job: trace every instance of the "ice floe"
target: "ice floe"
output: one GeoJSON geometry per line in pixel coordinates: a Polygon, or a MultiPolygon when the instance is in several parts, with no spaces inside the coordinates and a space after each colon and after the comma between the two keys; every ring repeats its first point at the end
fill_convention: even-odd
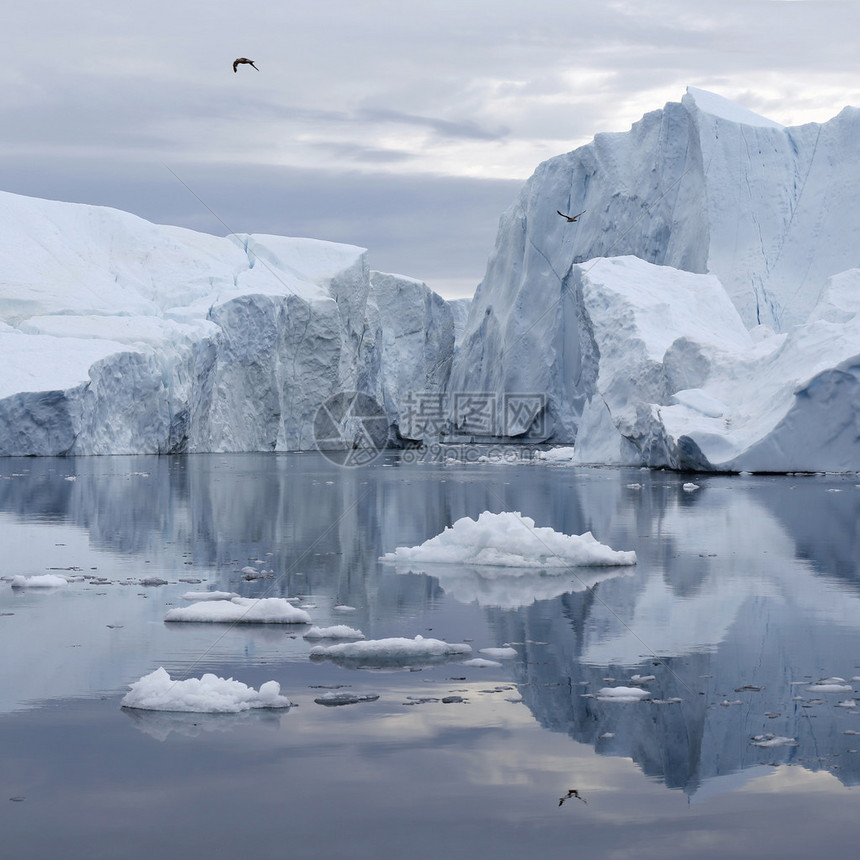
{"type": "Polygon", "coordinates": [[[364,634],[359,630],[350,627],[346,625],[336,625],[325,627],[312,626],[304,635],[304,639],[333,639],[362,640],[366,638],[364,634]]]}
{"type": "Polygon", "coordinates": [[[597,693],[597,700],[603,702],[628,703],[636,703],[651,696],[650,692],[639,687],[635,687],[617,686],[618,687],[603,687],[597,693]]]}
{"type": "Polygon", "coordinates": [[[573,566],[623,566],[636,564],[636,556],[634,551],[617,551],[597,541],[589,531],[579,535],[567,535],[546,527],[537,527],[534,520],[517,512],[493,513],[485,510],[476,521],[466,516],[460,519],[440,534],[415,547],[399,547],[383,556],[381,561],[397,563],[428,563],[530,568],[567,568],[573,566]]]}
{"type": "Polygon", "coordinates": [[[321,705],[332,706],[336,706],[375,701],[379,699],[379,693],[359,693],[342,690],[336,690],[321,695],[315,698],[314,702],[321,705]]]}
{"type": "Polygon", "coordinates": [[[459,658],[472,652],[471,646],[465,643],[451,644],[438,639],[426,638],[419,635],[413,639],[397,637],[374,640],[340,643],[328,646],[318,645],[313,647],[310,652],[310,658],[318,660],[328,659],[341,665],[353,668],[392,668],[423,664],[439,663],[459,658]]]}
{"type": "Polygon", "coordinates": [[[517,657],[518,653],[515,648],[508,646],[503,647],[493,647],[481,648],[477,652],[491,659],[496,660],[513,659],[517,657]]]}
{"type": "Polygon", "coordinates": [[[240,596],[237,592],[215,591],[189,591],[180,596],[183,600],[197,602],[223,600],[231,600],[240,596]]]}
{"type": "Polygon", "coordinates": [[[752,745],[763,748],[772,748],[782,746],[798,746],[797,739],[781,736],[777,736],[769,733],[762,735],[754,736],[750,742],[752,745]]]}
{"type": "Polygon", "coordinates": [[[502,667],[501,663],[497,661],[478,657],[480,658],[473,658],[463,661],[461,665],[476,668],[493,668],[502,667]]]}
{"type": "Polygon", "coordinates": [[[69,584],[68,580],[64,577],[52,574],[27,576],[17,575],[12,578],[11,587],[16,589],[29,588],[48,588],[63,587],[69,584]]]}
{"type": "Polygon", "coordinates": [[[280,685],[275,681],[267,681],[257,690],[231,678],[225,679],[210,673],[205,674],[200,678],[174,680],[162,666],[130,685],[129,691],[122,700],[121,705],[126,708],[159,711],[172,711],[202,713],[236,713],[256,708],[290,708],[292,703],[280,693],[280,685]]]}
{"type": "Polygon", "coordinates": [[[839,677],[832,677],[823,679],[814,684],[807,686],[807,691],[818,693],[853,693],[853,687],[846,683],[844,679],[839,677]]]}
{"type": "Polygon", "coordinates": [[[273,623],[296,624],[311,623],[311,616],[304,610],[294,606],[284,598],[264,598],[258,599],[235,597],[228,600],[207,600],[194,603],[190,606],[171,609],[165,615],[165,621],[178,622],[251,623],[273,623]]]}

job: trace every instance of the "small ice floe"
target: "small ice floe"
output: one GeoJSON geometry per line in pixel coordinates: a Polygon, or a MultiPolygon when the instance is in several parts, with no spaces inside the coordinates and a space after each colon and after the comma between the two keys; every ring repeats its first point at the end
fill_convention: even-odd
{"type": "Polygon", "coordinates": [[[843,701],[836,704],[835,707],[850,709],[857,707],[857,702],[853,699],[849,699],[843,701]]]}
{"type": "Polygon", "coordinates": [[[46,574],[29,576],[18,575],[12,576],[11,587],[15,589],[34,588],[52,588],[68,586],[69,582],[65,577],[53,574],[46,574]]]}
{"type": "Polygon", "coordinates": [[[197,602],[187,607],[174,608],[167,612],[164,620],[172,622],[248,623],[271,623],[294,624],[311,623],[311,616],[303,610],[294,606],[282,598],[266,598],[256,599],[236,597],[229,600],[210,600],[197,602]]]}
{"type": "Polygon", "coordinates": [[[761,686],[751,685],[743,685],[733,690],[736,692],[759,692],[763,689],[761,686]]]}
{"type": "Polygon", "coordinates": [[[504,647],[493,647],[481,648],[477,652],[491,659],[496,660],[514,659],[518,656],[518,652],[513,647],[508,646],[504,647]]]}
{"type": "Polygon", "coordinates": [[[684,699],[677,697],[674,697],[666,699],[651,699],[650,702],[656,705],[662,705],[666,704],[668,705],[681,703],[684,699]]]}
{"type": "Polygon", "coordinates": [[[258,569],[248,566],[242,568],[241,572],[242,574],[242,578],[246,581],[255,581],[259,579],[270,578],[273,576],[273,571],[268,571],[264,569],[258,569]]]}
{"type": "Polygon", "coordinates": [[[722,707],[737,706],[744,704],[741,700],[729,700],[725,699],[719,703],[722,707]]]}
{"type": "Polygon", "coordinates": [[[783,746],[798,746],[797,740],[793,738],[778,736],[769,733],[752,737],[750,743],[755,746],[763,748],[773,748],[783,746]]]}
{"type": "Polygon", "coordinates": [[[315,698],[314,702],[321,705],[330,706],[339,706],[379,700],[379,693],[359,693],[343,690],[338,690],[323,694],[315,698]]]}
{"type": "Polygon", "coordinates": [[[153,587],[160,586],[168,584],[168,581],[161,578],[157,576],[151,576],[149,577],[141,578],[138,583],[142,586],[146,586],[153,587]]]}
{"type": "Polygon", "coordinates": [[[597,693],[596,697],[598,701],[604,702],[627,703],[634,703],[639,702],[651,696],[650,692],[638,687],[633,687],[619,686],[617,687],[603,687],[597,693]]]}
{"type": "Polygon", "coordinates": [[[851,736],[856,735],[860,735],[860,731],[856,730],[848,729],[843,732],[844,735],[849,735],[851,736]]]}
{"type": "Polygon", "coordinates": [[[567,568],[571,566],[622,566],[636,564],[636,554],[632,551],[617,551],[597,541],[589,531],[579,535],[567,535],[546,527],[537,527],[534,520],[517,512],[493,513],[485,510],[476,520],[464,516],[438,535],[415,547],[399,547],[381,557],[381,561],[401,564],[420,563],[529,568],[567,568]]]}
{"type": "Polygon", "coordinates": [[[312,627],[305,633],[303,638],[315,640],[323,639],[344,640],[362,640],[366,638],[364,634],[359,630],[350,627],[346,625],[335,625],[327,627],[320,627],[316,626],[312,627]]]}
{"type": "Polygon", "coordinates": [[[195,602],[226,600],[231,600],[240,596],[239,593],[222,591],[189,591],[180,596],[183,600],[195,602]]]}
{"type": "Polygon", "coordinates": [[[468,660],[463,661],[461,665],[476,668],[497,668],[502,666],[502,663],[497,661],[483,658],[473,658],[468,660]]]}
{"type": "Polygon", "coordinates": [[[466,703],[467,701],[465,698],[459,695],[450,695],[442,698],[441,701],[443,704],[460,703],[466,703]]]}
{"type": "Polygon", "coordinates": [[[636,674],[629,679],[629,683],[635,686],[641,686],[652,681],[656,680],[656,676],[652,674],[653,675],[642,675],[636,674]]]}
{"type": "Polygon", "coordinates": [[[349,613],[357,611],[356,607],[349,605],[344,604],[340,604],[333,607],[333,610],[338,612],[349,613]]]}
{"type": "Polygon", "coordinates": [[[644,487],[641,483],[635,482],[636,483],[631,483],[626,485],[627,490],[628,489],[635,490],[640,490],[644,487]]]}
{"type": "Polygon", "coordinates": [[[573,462],[575,455],[575,448],[572,446],[556,447],[545,451],[537,450],[534,452],[533,461],[540,461],[557,464],[568,464],[573,462]]]}
{"type": "Polygon", "coordinates": [[[200,677],[174,681],[163,667],[159,668],[130,685],[130,689],[121,702],[122,707],[145,710],[205,713],[237,713],[255,708],[290,708],[292,703],[280,693],[280,685],[275,681],[269,681],[261,685],[259,691],[233,679],[225,679],[209,673],[200,677]]]}
{"type": "Polygon", "coordinates": [[[407,667],[416,664],[440,663],[460,658],[471,653],[471,647],[464,643],[450,644],[441,640],[430,638],[426,639],[419,635],[412,639],[396,637],[383,639],[340,643],[328,646],[318,645],[310,649],[310,659],[322,660],[328,659],[339,664],[354,668],[364,668],[407,667]]]}
{"type": "Polygon", "coordinates": [[[682,485],[682,489],[686,492],[693,492],[699,489],[699,485],[691,482],[687,482],[682,485]]]}
{"type": "Polygon", "coordinates": [[[203,581],[199,578],[189,577],[178,577],[176,581],[186,584],[199,584],[203,581]]]}
{"type": "Polygon", "coordinates": [[[605,732],[597,737],[601,740],[606,740],[611,739],[615,737],[615,733],[611,732],[605,732]]]}
{"type": "Polygon", "coordinates": [[[836,676],[819,680],[818,682],[810,685],[806,688],[809,692],[821,693],[853,693],[853,687],[845,682],[845,679],[836,676]]]}

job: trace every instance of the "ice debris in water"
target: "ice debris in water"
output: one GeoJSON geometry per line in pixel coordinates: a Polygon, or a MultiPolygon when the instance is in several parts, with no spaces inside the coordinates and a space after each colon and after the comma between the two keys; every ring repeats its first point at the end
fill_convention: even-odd
{"type": "Polygon", "coordinates": [[[477,652],[487,657],[494,660],[515,659],[519,653],[513,647],[507,646],[503,647],[492,647],[482,648],[477,652]]]}
{"type": "Polygon", "coordinates": [[[310,655],[311,659],[327,659],[358,668],[407,666],[417,663],[427,663],[442,662],[470,654],[472,650],[466,643],[450,644],[438,639],[424,638],[419,635],[412,639],[396,637],[383,639],[340,643],[328,646],[318,645],[311,648],[310,655]]]}
{"type": "Polygon", "coordinates": [[[183,600],[195,602],[222,600],[230,600],[240,596],[237,592],[215,591],[189,591],[180,596],[183,600]]]}
{"type": "Polygon", "coordinates": [[[769,733],[767,734],[754,736],[750,742],[752,745],[763,748],[772,748],[782,746],[798,746],[797,739],[781,736],[777,736],[769,733]]]}
{"type": "Polygon", "coordinates": [[[378,693],[359,693],[342,690],[327,692],[313,699],[315,703],[328,706],[337,706],[374,701],[380,698],[378,693]]]}
{"type": "Polygon", "coordinates": [[[635,703],[651,696],[650,692],[638,687],[633,687],[620,686],[616,687],[604,687],[599,690],[597,694],[597,700],[603,702],[630,703],[635,703]]]}
{"type": "Polygon", "coordinates": [[[840,677],[832,677],[823,679],[814,684],[809,685],[806,689],[811,692],[822,693],[849,693],[853,692],[852,686],[846,683],[844,679],[840,677]]]}
{"type": "Polygon", "coordinates": [[[465,661],[460,665],[476,668],[490,668],[501,667],[501,663],[497,661],[483,658],[473,658],[465,661]]]}
{"type": "Polygon", "coordinates": [[[458,564],[536,568],[566,568],[572,566],[610,566],[636,564],[636,556],[634,551],[617,551],[597,541],[590,532],[579,535],[567,535],[546,527],[537,527],[534,520],[517,512],[493,513],[485,510],[476,521],[466,516],[460,519],[440,534],[415,547],[398,547],[380,558],[384,562],[458,564]]]}
{"type": "Polygon", "coordinates": [[[308,639],[336,639],[359,640],[365,639],[365,635],[359,630],[350,627],[346,625],[333,625],[335,626],[323,627],[313,626],[305,633],[303,638],[308,639]]]}
{"type": "Polygon", "coordinates": [[[27,576],[17,575],[12,578],[11,587],[16,589],[23,588],[46,588],[63,587],[69,584],[67,579],[61,576],[50,574],[41,575],[27,576]]]}
{"type": "Polygon", "coordinates": [[[265,598],[257,599],[236,597],[229,600],[211,600],[196,602],[189,606],[170,609],[165,616],[165,621],[180,622],[242,623],[276,623],[299,624],[312,622],[311,616],[305,611],[294,606],[284,598],[265,598]]]}
{"type": "Polygon", "coordinates": [[[173,680],[163,666],[129,685],[130,689],[121,702],[122,707],[144,710],[205,713],[236,713],[256,708],[290,708],[292,703],[280,693],[280,685],[272,680],[261,685],[259,691],[231,678],[224,679],[208,672],[200,678],[173,680]]]}

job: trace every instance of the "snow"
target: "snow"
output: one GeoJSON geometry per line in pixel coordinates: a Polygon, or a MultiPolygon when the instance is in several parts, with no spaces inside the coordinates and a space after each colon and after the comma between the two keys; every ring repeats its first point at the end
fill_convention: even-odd
{"type": "Polygon", "coordinates": [[[16,575],[11,579],[11,587],[16,589],[31,588],[48,588],[63,587],[69,584],[68,580],[64,577],[52,574],[30,576],[16,575]]]}
{"type": "Polygon", "coordinates": [[[303,624],[311,622],[311,616],[305,611],[296,607],[283,598],[264,598],[256,599],[236,597],[227,600],[206,600],[197,602],[187,607],[179,607],[171,609],[166,613],[164,620],[171,622],[251,623],[255,624],[264,623],[303,624]]]}
{"type": "Polygon", "coordinates": [[[365,635],[359,630],[350,627],[346,625],[335,625],[322,628],[317,626],[311,627],[304,635],[304,639],[343,639],[358,640],[365,639],[365,635]]]}
{"type": "Polygon", "coordinates": [[[444,662],[470,654],[472,650],[468,644],[450,644],[441,640],[423,637],[418,635],[413,639],[395,637],[382,639],[340,643],[328,646],[319,645],[312,648],[309,655],[313,659],[327,659],[354,668],[365,668],[402,667],[416,664],[444,662]]]}
{"type": "Polygon", "coordinates": [[[399,547],[381,557],[382,561],[400,564],[423,563],[553,569],[575,566],[622,566],[636,564],[635,552],[629,551],[616,551],[596,540],[590,532],[579,535],[565,535],[547,527],[537,527],[534,520],[517,512],[494,513],[485,510],[475,521],[467,516],[460,519],[440,534],[415,547],[399,547]]]}
{"type": "Polygon", "coordinates": [[[261,685],[259,691],[231,678],[225,679],[209,673],[200,677],[174,681],[162,666],[154,671],[129,685],[130,689],[120,703],[126,708],[159,711],[172,711],[202,713],[237,713],[251,709],[260,708],[282,709],[291,707],[291,702],[280,694],[280,685],[274,681],[269,681],[261,685]]]}

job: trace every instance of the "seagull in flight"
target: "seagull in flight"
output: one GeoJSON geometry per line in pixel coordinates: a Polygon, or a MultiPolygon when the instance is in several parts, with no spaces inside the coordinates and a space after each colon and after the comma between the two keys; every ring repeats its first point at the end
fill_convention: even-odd
{"type": "Polygon", "coordinates": [[[248,64],[252,66],[255,70],[260,71],[255,65],[253,60],[241,57],[234,60],[233,65],[233,70],[236,74],[238,65],[243,64],[248,64]]]}
{"type": "Polygon", "coordinates": [[[570,216],[572,215],[562,213],[561,211],[557,210],[557,214],[566,219],[567,222],[570,223],[576,222],[578,219],[586,210],[584,210],[576,215],[570,216]]]}
{"type": "Polygon", "coordinates": [[[567,794],[559,799],[559,807],[561,807],[566,800],[572,797],[583,801],[587,805],[585,798],[580,795],[578,790],[572,789],[567,792],[567,794]]]}

